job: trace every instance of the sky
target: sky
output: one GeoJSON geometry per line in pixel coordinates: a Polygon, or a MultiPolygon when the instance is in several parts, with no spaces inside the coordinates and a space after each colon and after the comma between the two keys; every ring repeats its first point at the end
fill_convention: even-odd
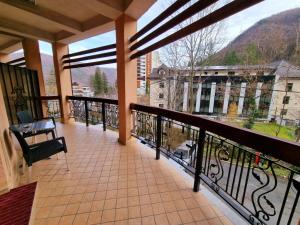
{"type": "MultiPolygon", "coordinates": [[[[262,19],[286,10],[300,7],[300,0],[266,0],[252,7],[245,10],[226,19],[224,23],[226,28],[226,32],[224,34],[225,44],[231,41],[244,31],[253,25],[257,22],[262,19]]],[[[100,35],[81,41],[73,43],[69,45],[70,53],[88,49],[93,48],[104,45],[115,43],[115,33],[116,32],[113,31],[100,35]]],[[[153,19],[166,8],[168,1],[164,0],[158,0],[138,21],[138,30],[140,29],[153,19]]],[[[41,52],[47,54],[52,55],[51,45],[48,43],[40,41],[40,46],[41,52]]],[[[158,40],[164,36],[162,36],[155,39],[158,40]]],[[[221,0],[221,1],[225,2],[227,0],[221,0]]]]}

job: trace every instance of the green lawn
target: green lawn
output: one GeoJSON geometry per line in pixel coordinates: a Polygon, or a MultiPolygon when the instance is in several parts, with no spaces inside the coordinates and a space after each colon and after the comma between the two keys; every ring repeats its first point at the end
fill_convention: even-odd
{"type": "MultiPolygon", "coordinates": [[[[255,123],[255,124],[252,129],[252,130],[256,131],[272,136],[276,136],[276,132],[278,128],[278,125],[273,123],[255,123]]],[[[286,126],[282,126],[280,130],[280,132],[278,136],[280,138],[288,140],[295,141],[295,127],[286,126]]]]}
{"type": "MultiPolygon", "coordinates": [[[[255,131],[268,135],[272,136],[276,136],[276,132],[278,128],[278,125],[274,123],[268,123],[256,122],[253,127],[252,130],[255,131]]],[[[295,133],[295,129],[297,128],[290,126],[282,126],[280,130],[280,132],[278,136],[280,138],[292,141],[294,141],[296,140],[295,133]]],[[[243,127],[243,123],[239,122],[238,123],[234,122],[232,124],[236,126],[243,127]]]]}

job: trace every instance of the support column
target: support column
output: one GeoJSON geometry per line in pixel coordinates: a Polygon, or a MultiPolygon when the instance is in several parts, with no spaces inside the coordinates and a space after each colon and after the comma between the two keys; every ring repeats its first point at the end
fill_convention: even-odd
{"type": "Polygon", "coordinates": [[[184,86],[183,101],[183,106],[182,110],[183,112],[187,112],[188,108],[187,110],[188,106],[188,88],[189,84],[188,82],[184,82],[184,86]]]}
{"type": "Polygon", "coordinates": [[[53,59],[56,79],[57,91],[61,99],[60,98],[61,118],[61,122],[65,123],[69,122],[69,105],[67,99],[66,101],[66,96],[71,95],[72,95],[72,91],[71,76],[70,69],[63,69],[62,59],[63,55],[67,54],[69,53],[68,46],[69,45],[65,44],[54,42],[56,43],[52,43],[53,59]]]}
{"type": "Polygon", "coordinates": [[[216,88],[216,82],[212,82],[211,87],[210,99],[209,106],[209,113],[213,113],[214,105],[215,96],[216,88]]]}
{"type": "Polygon", "coordinates": [[[263,82],[262,84],[262,82],[258,82],[257,85],[256,93],[255,94],[255,101],[257,110],[259,108],[259,104],[262,90],[261,91],[262,87],[263,82]]]}
{"type": "Polygon", "coordinates": [[[0,53],[0,61],[1,63],[5,63],[9,61],[10,61],[10,59],[9,54],[4,53],[0,53]]]}
{"type": "Polygon", "coordinates": [[[202,83],[200,83],[199,82],[198,87],[196,98],[196,107],[195,112],[200,112],[201,95],[202,89],[202,83]]]}
{"type": "Polygon", "coordinates": [[[243,106],[245,97],[246,87],[246,83],[244,82],[242,83],[241,84],[240,94],[239,98],[238,107],[237,114],[240,115],[242,114],[243,106]]]}
{"type": "Polygon", "coordinates": [[[26,68],[34,70],[36,70],[38,74],[39,85],[40,91],[41,96],[45,96],[45,88],[44,79],[43,75],[41,58],[40,54],[39,45],[37,40],[30,39],[28,38],[24,38],[22,42],[22,46],[23,46],[26,68]]]}
{"type": "Polygon", "coordinates": [[[226,82],[225,92],[224,96],[223,111],[224,114],[227,114],[229,101],[230,96],[230,92],[231,84],[230,82],[226,82]]]}
{"type": "Polygon", "coordinates": [[[134,35],[137,31],[137,23],[136,19],[134,19],[124,14],[123,14],[115,20],[116,33],[117,67],[117,75],[118,93],[119,115],[119,143],[126,145],[131,136],[132,120],[131,116],[130,103],[135,103],[137,100],[137,94],[136,96],[137,88],[137,63],[136,59],[130,61],[130,54],[129,47],[130,45],[129,38],[134,35]]]}
{"type": "Polygon", "coordinates": [[[14,148],[14,146],[11,140],[11,136],[9,134],[9,123],[5,106],[2,89],[0,84],[0,122],[1,120],[0,127],[0,192],[5,190],[10,189],[16,186],[19,180],[18,166],[19,166],[17,162],[18,160],[17,152],[14,148]]]}

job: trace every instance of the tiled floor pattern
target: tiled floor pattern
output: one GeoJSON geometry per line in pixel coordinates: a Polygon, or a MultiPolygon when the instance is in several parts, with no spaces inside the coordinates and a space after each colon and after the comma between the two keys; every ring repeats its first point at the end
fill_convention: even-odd
{"type": "Polygon", "coordinates": [[[83,225],[88,224],[123,225],[174,225],[178,224],[195,225],[227,225],[232,224],[219,210],[200,193],[193,193],[192,188],[193,184],[178,172],[178,168],[173,167],[163,156],[159,161],[155,160],[155,151],[141,144],[134,139],[126,146],[119,145],[117,141],[117,133],[112,131],[102,132],[101,128],[92,126],[87,128],[81,124],[76,123],[67,125],[59,125],[58,130],[59,136],[65,136],[68,148],[68,158],[70,171],[66,171],[66,165],[63,154],[59,154],[59,159],[53,157],[49,160],[44,160],[34,165],[32,171],[32,180],[37,180],[38,184],[36,200],[35,219],[35,225],[83,225]]]}

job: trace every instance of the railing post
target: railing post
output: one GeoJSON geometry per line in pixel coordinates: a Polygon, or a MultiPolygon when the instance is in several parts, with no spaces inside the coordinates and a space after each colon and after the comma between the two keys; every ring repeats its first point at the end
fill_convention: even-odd
{"type": "Polygon", "coordinates": [[[85,112],[86,122],[86,126],[89,126],[89,120],[88,122],[89,118],[88,108],[88,104],[87,100],[84,101],[85,105],[85,112]]]}
{"type": "Polygon", "coordinates": [[[194,186],[193,191],[196,192],[200,191],[199,190],[200,184],[200,177],[202,166],[203,152],[205,141],[205,137],[206,133],[205,130],[201,129],[200,129],[199,133],[198,142],[197,156],[196,161],[196,167],[195,171],[194,186]]]}
{"type": "Polygon", "coordinates": [[[105,108],[105,104],[106,103],[102,102],[102,117],[103,127],[103,131],[106,131],[106,115],[105,108]]]}
{"type": "Polygon", "coordinates": [[[159,160],[160,158],[160,154],[161,138],[161,121],[162,119],[160,115],[157,115],[157,122],[156,137],[156,160],[159,160]]]}

